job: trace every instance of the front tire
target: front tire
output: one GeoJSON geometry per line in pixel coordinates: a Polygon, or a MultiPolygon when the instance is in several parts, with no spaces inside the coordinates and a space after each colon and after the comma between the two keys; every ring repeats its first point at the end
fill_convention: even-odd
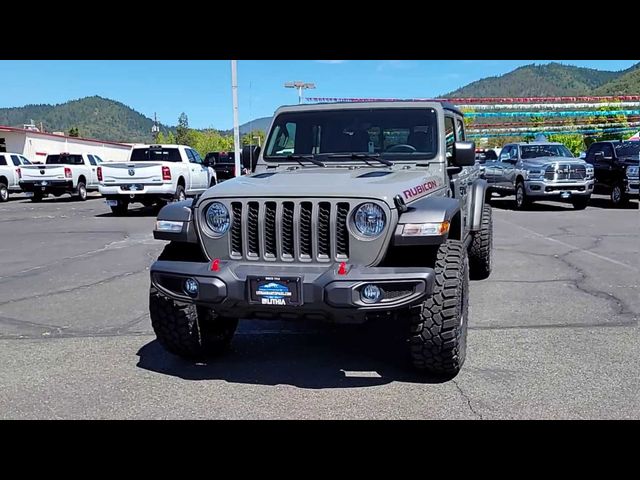
{"type": "Polygon", "coordinates": [[[610,195],[610,199],[614,207],[620,207],[625,206],[628,201],[628,197],[624,191],[624,187],[622,183],[616,183],[613,187],[610,195]]]}
{"type": "Polygon", "coordinates": [[[83,182],[79,182],[77,186],[77,196],[76,198],[80,201],[86,201],[87,199],[87,193],[86,186],[83,182]]]}
{"type": "Polygon", "coordinates": [[[492,216],[492,209],[490,205],[485,204],[483,207],[481,227],[479,231],[472,233],[472,240],[469,249],[469,256],[470,278],[474,280],[480,280],[488,278],[491,272],[492,266],[493,233],[492,216]]]}
{"type": "Polygon", "coordinates": [[[184,358],[196,359],[226,351],[229,347],[238,323],[238,319],[218,316],[214,310],[194,305],[177,302],[159,293],[155,288],[151,286],[149,307],[152,326],[159,342],[168,352],[184,358]]]}
{"type": "Polygon", "coordinates": [[[8,201],[9,197],[9,192],[7,186],[4,184],[0,183],[0,202],[4,202],[8,201]]]}
{"type": "Polygon", "coordinates": [[[516,186],[516,190],[515,194],[516,198],[516,210],[525,210],[529,208],[531,202],[528,198],[526,193],[526,189],[523,181],[519,181],[516,186]]]}
{"type": "Polygon", "coordinates": [[[461,241],[449,240],[439,246],[435,267],[436,276],[434,290],[431,296],[420,305],[409,310],[410,328],[409,345],[411,359],[414,367],[432,374],[443,375],[452,378],[459,372],[465,360],[466,354],[469,273],[467,253],[461,241]]]}

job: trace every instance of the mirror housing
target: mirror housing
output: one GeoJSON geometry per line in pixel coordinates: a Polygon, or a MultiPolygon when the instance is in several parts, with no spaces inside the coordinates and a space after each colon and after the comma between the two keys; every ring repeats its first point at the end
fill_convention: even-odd
{"type": "Polygon", "coordinates": [[[471,166],[475,165],[475,142],[455,142],[453,145],[453,150],[451,159],[451,163],[453,166],[460,167],[471,166]]]}

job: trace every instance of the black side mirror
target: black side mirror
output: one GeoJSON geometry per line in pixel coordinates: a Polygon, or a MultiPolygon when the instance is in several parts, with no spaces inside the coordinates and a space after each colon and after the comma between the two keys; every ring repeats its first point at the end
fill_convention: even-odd
{"type": "Polygon", "coordinates": [[[459,167],[471,166],[475,165],[475,142],[455,142],[453,145],[453,150],[451,160],[452,165],[459,167]]]}

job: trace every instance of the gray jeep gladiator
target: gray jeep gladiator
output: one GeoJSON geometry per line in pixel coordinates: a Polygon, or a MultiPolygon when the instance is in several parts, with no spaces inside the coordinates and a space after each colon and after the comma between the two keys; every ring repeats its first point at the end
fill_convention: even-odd
{"type": "Polygon", "coordinates": [[[475,144],[465,141],[463,114],[450,104],[435,102],[322,103],[278,108],[253,173],[213,186],[197,199],[171,204],[160,210],[153,237],[171,241],[151,268],[150,317],[159,342],[170,352],[185,357],[196,358],[228,348],[240,318],[269,319],[319,319],[336,322],[360,323],[373,318],[389,319],[404,327],[410,360],[416,368],[435,374],[455,376],[465,361],[468,319],[469,279],[487,279],[492,269],[492,210],[485,200],[487,185],[475,163],[475,144]]]}

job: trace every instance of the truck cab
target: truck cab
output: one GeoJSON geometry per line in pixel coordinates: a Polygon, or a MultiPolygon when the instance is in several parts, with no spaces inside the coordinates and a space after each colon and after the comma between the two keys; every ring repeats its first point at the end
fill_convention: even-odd
{"type": "Polygon", "coordinates": [[[595,193],[609,195],[612,204],[617,207],[625,205],[630,198],[638,198],[639,190],[640,141],[603,141],[593,143],[586,152],[585,160],[595,169],[595,193]]]}
{"type": "Polygon", "coordinates": [[[21,190],[19,183],[22,175],[22,167],[32,164],[27,158],[20,154],[16,153],[0,152],[0,202],[4,202],[8,201],[10,192],[20,192],[21,190]]]}

